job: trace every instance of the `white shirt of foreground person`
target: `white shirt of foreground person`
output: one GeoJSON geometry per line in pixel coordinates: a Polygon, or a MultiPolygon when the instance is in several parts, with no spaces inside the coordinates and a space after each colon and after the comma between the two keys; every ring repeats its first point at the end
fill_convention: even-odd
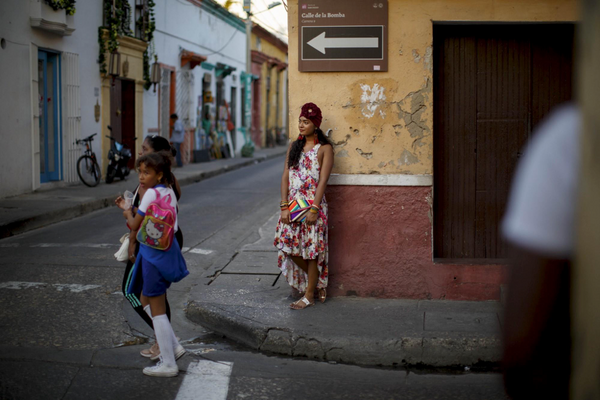
{"type": "Polygon", "coordinates": [[[581,116],[578,108],[573,103],[559,108],[537,128],[535,134],[526,149],[524,157],[518,166],[502,227],[504,235],[509,242],[522,248],[555,258],[570,258],[574,252],[575,216],[579,175],[581,116]]]}

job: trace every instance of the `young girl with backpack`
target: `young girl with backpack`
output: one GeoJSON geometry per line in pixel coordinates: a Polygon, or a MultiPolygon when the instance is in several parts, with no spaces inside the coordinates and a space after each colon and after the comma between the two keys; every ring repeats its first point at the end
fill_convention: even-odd
{"type": "MultiPolygon", "coordinates": [[[[141,293],[127,294],[127,286],[131,279],[135,260],[139,250],[139,244],[136,239],[137,231],[131,230],[129,238],[129,259],[126,265],[122,282],[122,291],[125,297],[139,316],[153,329],[152,320],[147,313],[148,305],[145,310],[141,300],[141,293]]],[[[171,146],[168,140],[158,135],[150,135],[145,138],[138,156],[140,157],[147,154],[160,152],[165,153],[171,158],[175,156],[176,152],[171,146]]],[[[151,347],[141,350],[140,354],[145,357],[155,360],[159,358],[160,350],[157,341],[151,347]]],[[[134,191],[134,198],[132,204],[132,211],[135,214],[146,190],[138,186],[134,191]]],[[[173,176],[174,185],[172,187],[179,203],[181,196],[181,189],[175,176],[173,176]]],[[[183,248],[183,235],[180,225],[175,235],[180,248],[183,248]]],[[[165,298],[167,318],[171,319],[170,305],[167,298],[165,298]]]]}
{"type": "Polygon", "coordinates": [[[171,377],[178,375],[176,360],[185,353],[185,349],[179,344],[166,313],[166,291],[172,282],[177,282],[189,274],[187,267],[177,240],[173,239],[178,228],[177,217],[177,199],[172,188],[173,182],[170,166],[170,156],[160,153],[147,154],[139,158],[135,164],[138,169],[140,188],[146,190],[135,216],[131,208],[126,209],[125,200],[119,197],[116,204],[124,210],[123,214],[130,228],[138,233],[137,238],[140,243],[140,249],[135,261],[134,268],[127,286],[127,293],[141,293],[141,301],[144,309],[152,319],[156,339],[160,348],[160,360],[155,366],[144,368],[143,373],[150,376],[171,377]]]}

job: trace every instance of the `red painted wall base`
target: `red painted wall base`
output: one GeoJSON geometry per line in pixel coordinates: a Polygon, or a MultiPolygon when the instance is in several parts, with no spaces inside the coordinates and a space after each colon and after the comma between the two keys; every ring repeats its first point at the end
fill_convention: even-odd
{"type": "Polygon", "coordinates": [[[507,267],[500,265],[460,265],[440,264],[432,262],[432,188],[425,187],[329,186],[326,194],[330,209],[329,224],[329,265],[330,279],[328,293],[334,296],[356,295],[362,297],[467,300],[500,300],[500,286],[504,281],[507,267]]]}

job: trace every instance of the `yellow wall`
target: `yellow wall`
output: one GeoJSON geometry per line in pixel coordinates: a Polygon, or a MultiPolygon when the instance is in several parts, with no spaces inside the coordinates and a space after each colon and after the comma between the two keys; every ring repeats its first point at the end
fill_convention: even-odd
{"type": "MultiPolygon", "coordinates": [[[[276,95],[277,85],[277,75],[280,74],[279,97],[279,110],[280,116],[285,102],[283,97],[285,93],[284,89],[285,83],[284,76],[284,71],[280,71],[275,67],[270,71],[271,77],[270,105],[269,128],[277,127],[277,99],[276,95]]],[[[266,94],[267,90],[266,81],[267,74],[269,74],[269,69],[267,63],[263,63],[261,71],[261,123],[260,127],[263,133],[261,146],[266,146],[266,133],[264,129],[266,125],[266,117],[267,103],[266,94]]],[[[287,58],[287,54],[274,45],[264,39],[261,39],[261,48],[257,48],[257,36],[253,33],[251,38],[252,50],[260,51],[270,57],[275,58],[282,62],[286,62],[287,58]]],[[[283,118],[279,117],[279,126],[283,125],[283,118]]]]}
{"type": "Polygon", "coordinates": [[[432,174],[433,158],[432,151],[433,107],[432,84],[432,21],[576,21],[578,17],[578,1],[572,0],[389,0],[389,22],[388,72],[372,73],[330,72],[298,72],[298,0],[289,0],[289,97],[290,137],[297,135],[297,118],[302,104],[310,101],[316,103],[323,112],[323,129],[333,129],[332,136],[336,154],[334,172],[345,174],[432,174]]]}

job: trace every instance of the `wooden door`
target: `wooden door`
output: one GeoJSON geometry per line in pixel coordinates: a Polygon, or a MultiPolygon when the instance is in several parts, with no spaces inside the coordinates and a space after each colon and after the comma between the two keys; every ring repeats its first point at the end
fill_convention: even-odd
{"type": "Polygon", "coordinates": [[[121,124],[122,144],[128,146],[131,151],[132,155],[129,161],[128,165],[131,170],[135,167],[136,150],[135,149],[136,137],[135,110],[136,106],[135,101],[135,81],[129,80],[121,80],[121,84],[122,100],[121,104],[122,110],[121,118],[122,118],[121,124]]]}
{"type": "Polygon", "coordinates": [[[122,79],[115,79],[114,83],[111,87],[110,92],[111,97],[110,102],[110,109],[111,113],[110,115],[111,137],[120,143],[122,140],[122,134],[121,130],[122,122],[122,79]]]}
{"type": "Polygon", "coordinates": [[[515,167],[534,126],[555,106],[571,98],[573,25],[564,24],[538,25],[506,25],[434,26],[434,258],[444,261],[461,259],[476,262],[505,258],[507,249],[499,231],[515,167]]]}

